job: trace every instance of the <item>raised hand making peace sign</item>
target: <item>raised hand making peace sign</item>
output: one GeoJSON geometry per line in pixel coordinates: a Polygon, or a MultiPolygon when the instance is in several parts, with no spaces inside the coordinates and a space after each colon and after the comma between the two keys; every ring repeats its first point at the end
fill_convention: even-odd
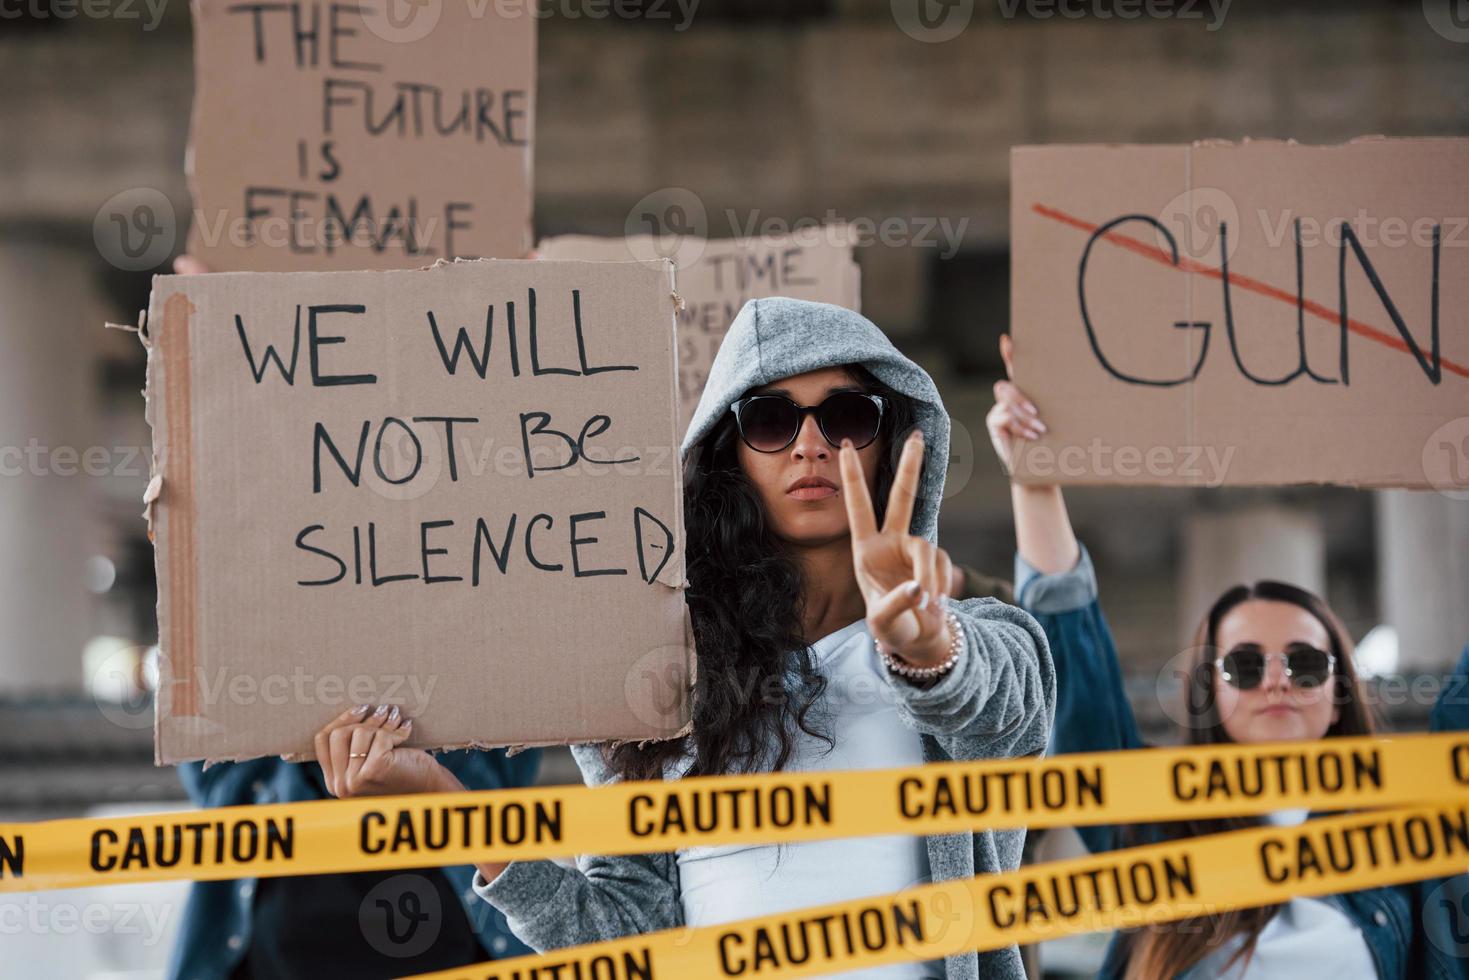
{"type": "Polygon", "coordinates": [[[952,578],[952,561],[944,550],[925,538],[909,534],[923,462],[924,444],[921,430],[915,430],[904,444],[881,529],[877,527],[874,509],[858,456],[849,440],[844,440],[840,452],[842,487],[851,533],[853,558],[857,580],[865,600],[868,630],[885,650],[920,668],[940,663],[948,656],[950,642],[944,601],[952,578]]]}

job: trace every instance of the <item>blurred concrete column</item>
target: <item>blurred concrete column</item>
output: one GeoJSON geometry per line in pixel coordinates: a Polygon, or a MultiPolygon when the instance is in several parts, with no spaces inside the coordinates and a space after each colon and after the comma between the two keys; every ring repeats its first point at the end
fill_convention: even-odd
{"type": "Polygon", "coordinates": [[[1398,631],[1400,668],[1437,672],[1451,667],[1469,639],[1469,501],[1452,499],[1441,493],[1393,490],[1376,492],[1378,580],[1382,619],[1398,631]]]}
{"type": "Polygon", "coordinates": [[[1315,514],[1271,505],[1226,511],[1190,514],[1184,528],[1183,580],[1180,592],[1180,621],[1185,632],[1183,646],[1191,644],[1197,623],[1217,597],[1229,587],[1268,578],[1283,581],[1325,596],[1326,578],[1326,554],[1324,534],[1315,514]]]}
{"type": "Polygon", "coordinates": [[[57,245],[41,245],[0,236],[0,631],[0,693],[81,690],[83,647],[90,635],[92,602],[83,577],[97,523],[89,502],[98,477],[86,475],[86,452],[94,444],[91,431],[98,366],[86,331],[101,330],[101,307],[95,291],[96,253],[57,245]]]}

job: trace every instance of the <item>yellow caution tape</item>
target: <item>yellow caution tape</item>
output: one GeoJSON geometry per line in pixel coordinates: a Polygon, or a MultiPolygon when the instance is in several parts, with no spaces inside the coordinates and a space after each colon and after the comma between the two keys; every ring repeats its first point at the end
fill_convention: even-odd
{"type": "Polygon", "coordinates": [[[903,833],[919,835],[999,828],[1118,824],[1257,814],[1295,806],[1334,811],[1424,803],[1469,802],[1469,732],[1283,743],[1140,750],[1037,758],[938,763],[902,769],[783,773],[627,783],[596,787],[554,787],[243,806],[139,816],[0,825],[0,893],[182,878],[205,880],[408,868],[596,854],[667,852],[690,846],[785,842],[903,833]]]}
{"type": "Polygon", "coordinates": [[[692,929],[676,929],[421,975],[413,980],[649,980],[723,977],[796,978],[1021,944],[1099,929],[1127,928],[1316,896],[1469,872],[1469,811],[1463,804],[1400,808],[1314,820],[1299,826],[1250,829],[1035,866],[1016,871],[919,886],[901,892],[692,929]]]}

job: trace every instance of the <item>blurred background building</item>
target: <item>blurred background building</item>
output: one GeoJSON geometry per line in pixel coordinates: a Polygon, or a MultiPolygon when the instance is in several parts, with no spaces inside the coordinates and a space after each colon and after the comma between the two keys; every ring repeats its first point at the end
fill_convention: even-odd
{"type": "MultiPolygon", "coordinates": [[[[973,463],[969,480],[945,502],[941,540],[958,560],[1007,577],[1014,548],[1007,493],[982,424],[1000,368],[996,339],[1008,326],[1008,170],[1011,145],[1059,142],[1159,142],[1266,137],[1333,143],[1362,135],[1469,135],[1469,19],[1454,20],[1455,0],[1250,0],[1190,6],[1197,16],[1121,17],[1128,4],[963,0],[930,6],[967,17],[964,29],[945,41],[924,40],[899,26],[919,0],[701,0],[683,31],[672,20],[575,17],[583,5],[563,0],[540,26],[535,233],[621,234],[633,203],[659,188],[688,188],[705,203],[711,237],[737,234],[725,217],[947,220],[964,231],[960,246],[860,247],[864,310],[934,375],[956,422],[955,453],[973,463]]],[[[145,653],[155,643],[153,553],[140,515],[150,449],[143,413],[144,354],[134,334],[102,328],[104,321],[134,323],[147,301],[150,275],[111,264],[94,235],[106,202],[122,192],[160,191],[159,230],[181,249],[190,203],[182,174],[193,80],[189,12],[182,0],[110,4],[108,17],[43,0],[0,0],[0,623],[0,820],[58,817],[117,807],[183,805],[173,771],[153,768],[145,653]]],[[[1211,596],[1236,580],[1277,576],[1325,593],[1387,680],[1379,700],[1392,725],[1421,728],[1432,698],[1413,695],[1412,677],[1442,673],[1469,638],[1469,503],[1438,494],[1304,487],[1284,489],[1092,489],[1068,494],[1078,531],[1093,551],[1138,708],[1151,734],[1166,738],[1169,665],[1211,596]]],[[[156,976],[167,940],[142,950],[114,933],[77,945],[55,930],[31,941],[52,975],[156,976]]],[[[547,753],[546,780],[577,780],[568,754],[547,753]]]]}

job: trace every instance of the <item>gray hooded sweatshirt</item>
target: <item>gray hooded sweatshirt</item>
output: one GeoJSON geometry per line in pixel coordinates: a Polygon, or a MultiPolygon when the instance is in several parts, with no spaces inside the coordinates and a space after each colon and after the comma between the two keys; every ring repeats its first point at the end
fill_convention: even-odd
{"type": "MultiPolygon", "coordinates": [[[[926,372],[902,354],[870,320],[839,306],[784,298],[748,301],[732,324],[720,348],[680,451],[684,459],[736,400],[752,388],[817,369],[859,362],[887,385],[917,401],[917,423],[924,432],[927,451],[911,533],[935,540],[951,427],[935,385],[926,372]]],[[[888,674],[902,723],[920,734],[925,761],[973,760],[1037,755],[1046,748],[1055,708],[1055,677],[1045,635],[1029,614],[991,598],[951,601],[951,608],[963,626],[965,649],[955,668],[927,690],[888,674]]],[[[625,856],[578,855],[574,869],[547,860],[512,862],[491,884],[475,873],[474,890],[504,913],[513,932],[533,949],[544,951],[684,926],[675,853],[625,856]]],[[[932,879],[936,882],[1016,869],[1020,863],[1024,830],[932,834],[925,838],[932,879]]],[[[1014,945],[994,951],[961,953],[945,958],[946,980],[1025,977],[1018,950],[1014,945]]],[[[588,786],[616,779],[604,765],[598,745],[578,745],[571,748],[588,786]]]]}

